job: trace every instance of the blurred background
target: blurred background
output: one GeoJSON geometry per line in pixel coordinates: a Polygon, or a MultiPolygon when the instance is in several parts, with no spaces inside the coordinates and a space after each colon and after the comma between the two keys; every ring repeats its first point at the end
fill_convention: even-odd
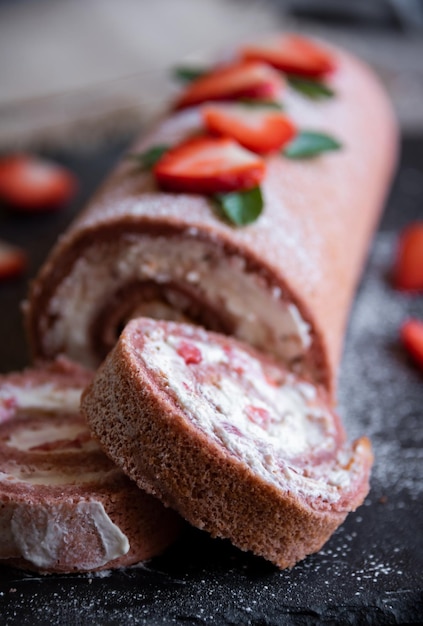
{"type": "Polygon", "coordinates": [[[404,131],[408,133],[423,132],[423,0],[356,0],[349,2],[332,0],[118,0],[0,0],[0,151],[12,148],[54,149],[67,148],[86,150],[117,137],[130,136],[164,108],[172,86],[168,69],[182,62],[206,60],[213,57],[216,51],[259,36],[263,33],[281,30],[300,30],[343,45],[369,62],[379,74],[391,95],[404,131]]]}

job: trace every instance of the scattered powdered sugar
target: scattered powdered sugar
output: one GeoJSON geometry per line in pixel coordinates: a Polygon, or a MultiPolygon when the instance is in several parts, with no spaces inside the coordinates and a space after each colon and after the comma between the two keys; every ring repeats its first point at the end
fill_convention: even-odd
{"type": "Polygon", "coordinates": [[[421,374],[408,358],[399,340],[399,331],[402,324],[409,317],[423,318],[423,299],[394,290],[389,279],[396,239],[393,235],[381,234],[376,241],[369,267],[352,312],[341,374],[340,388],[341,412],[350,434],[357,436],[364,433],[372,440],[375,457],[373,472],[373,488],[381,493],[398,494],[404,490],[416,501],[423,491],[423,382],[421,374]]]}

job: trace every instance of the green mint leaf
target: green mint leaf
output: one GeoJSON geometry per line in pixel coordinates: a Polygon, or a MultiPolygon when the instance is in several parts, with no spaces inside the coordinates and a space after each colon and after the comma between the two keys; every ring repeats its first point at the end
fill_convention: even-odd
{"type": "Polygon", "coordinates": [[[312,131],[302,131],[284,148],[283,155],[288,158],[293,159],[312,158],[324,152],[341,149],[342,146],[340,142],[326,134],[312,131]]]}
{"type": "Polygon", "coordinates": [[[257,220],[261,213],[263,208],[263,199],[260,187],[258,186],[246,191],[240,191],[221,194],[216,194],[214,198],[217,204],[224,215],[231,223],[240,226],[249,224],[257,220]]]}
{"type": "Polygon", "coordinates": [[[247,107],[256,108],[266,108],[279,110],[283,110],[284,106],[280,102],[269,100],[264,100],[248,98],[241,98],[237,101],[242,105],[247,107]]]}
{"type": "Polygon", "coordinates": [[[171,146],[163,144],[153,147],[142,153],[133,153],[129,155],[129,158],[134,160],[142,169],[151,169],[159,160],[170,148],[171,146]]]}
{"type": "Polygon", "coordinates": [[[173,69],[173,76],[178,80],[185,82],[191,82],[201,77],[206,74],[209,70],[205,68],[196,67],[192,66],[179,66],[173,69]]]}
{"type": "Polygon", "coordinates": [[[331,98],[335,96],[335,92],[330,87],[319,81],[300,77],[293,75],[289,75],[287,79],[290,86],[303,95],[311,99],[315,100],[331,98]]]}

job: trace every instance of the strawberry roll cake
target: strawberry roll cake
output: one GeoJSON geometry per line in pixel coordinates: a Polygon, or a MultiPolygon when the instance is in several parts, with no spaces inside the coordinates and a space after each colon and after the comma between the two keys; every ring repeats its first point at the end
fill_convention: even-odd
{"type": "Polygon", "coordinates": [[[351,511],[361,504],[367,493],[372,454],[369,441],[364,437],[348,445],[340,420],[331,407],[327,391],[291,372],[271,358],[233,339],[192,325],[141,318],[130,322],[83,395],[81,409],[94,433],[112,460],[141,487],[175,509],[192,524],[218,537],[228,538],[238,547],[264,557],[281,568],[290,567],[305,556],[318,550],[351,511]]]}
{"type": "Polygon", "coordinates": [[[97,366],[115,343],[127,321],[138,316],[192,323],[237,338],[274,357],[291,371],[321,384],[333,393],[348,311],[370,239],[384,200],[395,160],[396,130],[390,106],[376,78],[361,62],[339,49],[291,36],[237,50],[231,59],[200,76],[182,90],[171,113],[151,133],[136,144],[82,214],[55,246],[32,286],[27,305],[27,327],[34,358],[52,358],[60,352],[87,366],[97,366]]]}
{"type": "Polygon", "coordinates": [[[180,518],[154,498],[138,489],[107,457],[92,438],[86,423],[79,412],[80,393],[93,377],[91,373],[63,359],[59,359],[51,365],[0,376],[0,562],[46,574],[94,571],[131,565],[150,558],[163,551],[177,537],[181,524],[180,518]]]}

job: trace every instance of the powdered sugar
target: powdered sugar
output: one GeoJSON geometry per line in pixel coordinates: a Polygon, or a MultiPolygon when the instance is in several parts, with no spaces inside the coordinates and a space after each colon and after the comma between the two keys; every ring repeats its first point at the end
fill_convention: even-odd
{"type": "Polygon", "coordinates": [[[399,329],[404,320],[411,315],[423,317],[423,299],[395,291],[390,284],[389,275],[394,253],[395,239],[393,235],[381,234],[376,241],[368,273],[352,313],[350,328],[341,375],[341,413],[345,418],[349,431],[354,435],[364,431],[371,439],[374,447],[375,461],[373,472],[373,482],[375,493],[398,494],[405,490],[414,499],[418,499],[423,492],[423,449],[417,445],[422,439],[423,403],[422,399],[423,387],[421,374],[409,361],[399,341],[399,329]]]}

